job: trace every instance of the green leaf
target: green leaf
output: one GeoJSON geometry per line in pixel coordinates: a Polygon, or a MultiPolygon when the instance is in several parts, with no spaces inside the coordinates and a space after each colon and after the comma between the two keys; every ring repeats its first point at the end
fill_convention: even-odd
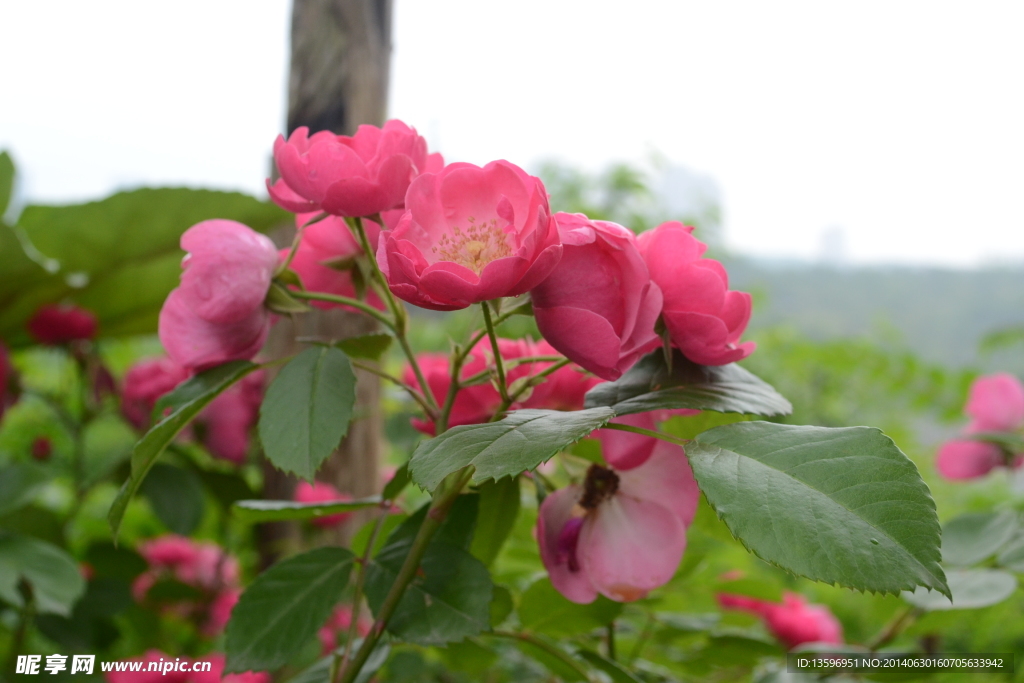
{"type": "MultiPolygon", "coordinates": [[[[468,551],[473,538],[479,507],[479,495],[474,493],[458,495],[447,515],[433,537],[433,542],[447,543],[468,551]]],[[[411,541],[416,535],[428,511],[430,502],[424,504],[388,535],[386,545],[395,545],[405,541],[411,541]]]]}
{"type": "Polygon", "coordinates": [[[279,562],[257,577],[241,596],[228,621],[226,638],[227,672],[270,670],[284,665],[314,637],[341,598],[348,581],[354,558],[352,553],[343,548],[326,547],[316,549],[279,562]]]}
{"type": "Polygon", "coordinates": [[[449,644],[438,653],[448,669],[465,673],[477,680],[484,678],[486,673],[491,670],[498,659],[498,653],[492,649],[483,645],[472,639],[467,639],[461,642],[449,644]]]}
{"type": "Polygon", "coordinates": [[[676,350],[673,356],[671,373],[666,365],[663,350],[657,350],[644,357],[616,381],[601,383],[587,393],[585,407],[611,406],[618,416],[661,409],[674,409],[683,408],[771,416],[785,415],[792,412],[792,405],[768,384],[736,364],[721,366],[701,366],[691,362],[676,350]]]}
{"type": "Polygon", "coordinates": [[[381,495],[384,500],[393,501],[404,490],[411,480],[409,473],[408,462],[399,467],[389,482],[385,486],[381,495]]]}
{"type": "MultiPolygon", "coordinates": [[[[333,655],[322,658],[312,665],[293,677],[288,679],[287,683],[330,683],[330,674],[333,659],[333,655]]],[[[367,683],[387,660],[390,652],[390,645],[383,639],[377,643],[364,664],[355,680],[355,683],[367,683]]],[[[353,651],[357,650],[362,640],[358,638],[353,644],[353,651]]]]}
{"type": "Polygon", "coordinates": [[[2,218],[8,208],[13,192],[15,173],[15,169],[12,158],[6,150],[0,153],[0,218],[2,218]]]}
{"type": "Polygon", "coordinates": [[[366,498],[348,501],[328,503],[300,503],[289,501],[267,500],[242,500],[235,503],[233,510],[236,517],[246,522],[255,523],[285,520],[305,520],[372,507],[378,507],[382,500],[380,496],[372,496],[366,498]]]}
{"type": "Polygon", "coordinates": [[[12,463],[0,469],[0,517],[29,504],[37,493],[50,479],[46,469],[33,463],[12,463]]]}
{"type": "Polygon", "coordinates": [[[31,343],[23,324],[40,304],[69,299],[93,311],[98,317],[100,334],[105,337],[156,333],[159,310],[170,291],[179,284],[181,257],[185,256],[178,243],[184,230],[203,220],[217,218],[236,220],[262,232],[290,222],[290,215],[272,204],[242,194],[181,188],[159,188],[121,192],[99,201],[76,205],[54,206],[28,205],[19,217],[17,228],[36,248],[38,261],[51,265],[49,272],[25,256],[20,243],[0,234],[0,253],[4,254],[5,266],[0,278],[0,336],[13,347],[31,343]]]}
{"type": "Polygon", "coordinates": [[[605,626],[620,615],[623,608],[622,604],[600,596],[594,601],[588,604],[579,604],[569,601],[555,589],[548,578],[543,578],[532,584],[521,596],[518,611],[523,630],[543,633],[556,637],[569,637],[586,633],[605,626]]]}
{"type": "Polygon", "coordinates": [[[517,410],[497,422],[456,427],[418,446],[409,463],[413,481],[428,490],[433,491],[444,477],[468,465],[475,466],[474,483],[510,476],[515,476],[544,462],[560,451],[604,425],[614,416],[614,412],[605,406],[581,411],[567,412],[544,410],[517,410]]]}
{"type": "Polygon", "coordinates": [[[303,351],[285,366],[270,385],[260,409],[258,428],[266,456],[277,468],[311,481],[320,464],[336,449],[347,431],[355,400],[356,379],[347,356],[336,348],[328,346],[314,346],[303,351]]]}
{"type": "MultiPolygon", "coordinates": [[[[393,514],[386,517],[376,538],[370,554],[375,554],[386,545],[389,535],[408,518],[403,514],[393,514]]],[[[371,519],[362,526],[352,539],[350,546],[353,553],[358,557],[362,557],[372,534],[376,521],[371,519]]]]}
{"type": "Polygon", "coordinates": [[[98,416],[86,425],[83,434],[83,451],[82,455],[83,483],[87,486],[98,482],[124,461],[130,458],[137,436],[135,430],[120,417],[113,415],[98,416]]]}
{"type": "MultiPolygon", "coordinates": [[[[433,542],[427,548],[416,577],[407,589],[388,623],[388,631],[402,640],[423,645],[441,645],[475,635],[490,628],[490,604],[492,600],[492,582],[485,566],[460,547],[444,542],[433,542]]],[[[412,539],[404,539],[398,543],[386,545],[371,563],[366,579],[366,597],[374,613],[378,612],[412,544],[412,539]]]]}
{"type": "Polygon", "coordinates": [[[233,361],[200,373],[179,386],[168,396],[166,405],[174,406],[173,411],[150,429],[136,445],[132,454],[130,475],[121,488],[111,506],[107,517],[115,539],[116,539],[127,506],[158,457],[184,427],[218,395],[246,375],[260,367],[248,361],[233,361]]]}
{"type": "Polygon", "coordinates": [[[286,315],[293,313],[304,313],[310,311],[312,308],[302,301],[293,297],[285,287],[275,282],[271,282],[264,304],[268,309],[275,313],[286,315]]]}
{"type": "MultiPolygon", "coordinates": [[[[515,642],[522,653],[545,666],[549,671],[566,683],[573,683],[584,682],[588,680],[575,668],[568,664],[559,657],[552,654],[542,647],[528,640],[519,639],[515,642]]],[[[544,643],[549,647],[556,650],[562,650],[559,645],[539,636],[533,636],[537,641],[544,643]]],[[[570,653],[565,653],[566,657],[571,658],[570,653]]]]}
{"type": "Polygon", "coordinates": [[[76,561],[64,551],[58,547],[32,537],[0,533],[0,598],[18,607],[25,605],[18,586],[22,578],[31,585],[36,612],[58,614],[66,617],[70,615],[74,604],[84,593],[86,586],[76,561]]]}
{"type": "Polygon", "coordinates": [[[578,655],[596,668],[607,674],[613,683],[642,683],[642,681],[636,677],[621,665],[596,652],[584,648],[578,651],[578,655]]]}
{"type": "Polygon", "coordinates": [[[518,477],[506,477],[495,481],[485,482],[478,487],[480,499],[476,528],[470,550],[472,555],[488,566],[493,563],[513,528],[520,509],[520,489],[518,477]]]}
{"type": "Polygon", "coordinates": [[[202,483],[193,472],[171,465],[156,462],[139,490],[148,499],[155,514],[171,532],[188,537],[198,526],[204,513],[204,500],[202,483]]]}
{"type": "Polygon", "coordinates": [[[384,333],[374,333],[340,340],[334,344],[351,358],[367,359],[377,361],[387,351],[394,339],[391,335],[384,333]]]}
{"type": "Polygon", "coordinates": [[[906,591],[902,595],[903,599],[916,607],[929,611],[941,611],[959,609],[974,609],[994,605],[1010,597],[1018,587],[1016,577],[1004,571],[987,569],[953,569],[947,575],[949,588],[952,594],[951,600],[938,592],[919,587],[913,592],[906,591]]]}
{"type": "Polygon", "coordinates": [[[228,508],[240,500],[252,499],[256,494],[243,477],[236,473],[222,472],[211,470],[200,470],[198,474],[205,487],[223,507],[228,508]]]}
{"type": "Polygon", "coordinates": [[[864,427],[834,429],[755,422],[741,422],[712,429],[685,448],[698,483],[710,504],[736,537],[757,556],[802,577],[866,591],[894,593],[922,586],[949,594],[940,562],[939,529],[934,503],[914,464],[880,430],[864,427]]]}
{"type": "Polygon", "coordinates": [[[965,514],[948,521],[942,527],[942,558],[945,563],[956,566],[967,566],[975,564],[993,555],[1013,537],[1018,527],[1018,514],[1012,511],[965,514]]]}
{"type": "Polygon", "coordinates": [[[148,563],[136,551],[121,547],[117,547],[108,542],[102,542],[91,545],[86,551],[85,560],[93,570],[95,578],[111,578],[130,583],[140,574],[148,569],[148,563]]]}
{"type": "Polygon", "coordinates": [[[490,622],[492,627],[497,627],[506,620],[511,613],[514,607],[512,596],[508,588],[501,585],[493,585],[493,598],[490,607],[490,622]]]}

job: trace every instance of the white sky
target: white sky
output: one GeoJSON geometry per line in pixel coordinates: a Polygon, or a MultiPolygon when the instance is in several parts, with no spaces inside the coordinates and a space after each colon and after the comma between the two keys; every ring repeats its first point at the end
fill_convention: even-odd
{"type": "MultiPolygon", "coordinates": [[[[852,261],[966,264],[1024,258],[1024,4],[1017,2],[800,2],[528,0],[397,0],[391,113],[418,127],[451,160],[486,161],[503,157],[525,166],[551,156],[594,170],[614,160],[645,160],[652,150],[717,180],[723,192],[727,243],[739,251],[758,255],[812,257],[819,252],[822,232],[840,226],[852,261]]],[[[283,125],[290,2],[286,0],[179,0],[173,3],[104,0],[31,2],[0,2],[0,146],[12,150],[23,174],[22,197],[33,201],[64,202],[99,197],[118,188],[150,184],[181,184],[261,191],[272,141],[283,125]]]]}

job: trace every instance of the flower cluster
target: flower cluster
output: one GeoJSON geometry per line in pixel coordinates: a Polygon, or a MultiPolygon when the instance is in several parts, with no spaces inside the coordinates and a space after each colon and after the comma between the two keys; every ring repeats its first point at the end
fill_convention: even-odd
{"type": "MultiPolygon", "coordinates": [[[[274,202],[296,214],[297,240],[291,248],[277,252],[265,237],[231,221],[205,221],[185,232],[180,243],[187,254],[180,285],[168,298],[160,318],[160,336],[172,360],[191,373],[231,360],[250,359],[259,351],[276,312],[298,310],[283,293],[323,308],[339,306],[373,315],[399,333],[407,318],[398,300],[434,311],[453,311],[481,303],[487,330],[450,355],[408,353],[410,363],[402,378],[392,378],[420,403],[426,415],[413,421],[415,428],[432,436],[450,427],[487,422],[516,409],[580,410],[594,384],[618,379],[646,353],[673,346],[695,364],[721,365],[741,360],[754,351],[754,343],[739,341],[751,314],[751,296],[731,290],[722,264],[704,257],[705,247],[683,224],[669,221],[638,237],[627,227],[577,214],[553,212],[543,182],[505,159],[484,164],[445,163],[414,129],[399,121],[388,121],[383,127],[361,126],[353,137],[301,129],[276,141],[273,154],[281,178],[267,187],[274,202]],[[496,338],[491,318],[503,299],[528,294],[542,340],[496,338]]],[[[669,580],[679,563],[699,494],[682,447],[634,433],[598,430],[606,465],[593,465],[582,480],[549,494],[541,509],[537,528],[542,557],[556,587],[572,600],[587,602],[602,594],[616,600],[636,600],[669,580]]],[[[304,484],[296,490],[296,499],[310,502],[343,499],[325,484],[304,484]]],[[[650,429],[667,416],[648,412],[615,420],[623,427],[650,429]]]]}
{"type": "Polygon", "coordinates": [[[150,567],[135,579],[132,585],[132,594],[137,602],[144,602],[152,588],[162,580],[170,579],[199,590],[205,599],[199,602],[185,601],[169,605],[168,609],[197,619],[202,622],[202,632],[209,636],[215,636],[223,630],[240,595],[238,561],[215,544],[198,542],[176,535],[167,535],[139,544],[138,551],[147,562],[150,567]]]}
{"type": "Polygon", "coordinates": [[[959,480],[978,478],[986,475],[998,466],[1019,467],[1024,461],[1024,456],[1011,453],[1010,447],[970,437],[986,432],[998,434],[1003,433],[1010,435],[1018,433],[1024,425],[1024,387],[1016,377],[1003,373],[979,377],[971,386],[965,413],[972,419],[962,432],[964,437],[946,442],[938,453],[936,465],[941,475],[948,479],[959,480]]]}

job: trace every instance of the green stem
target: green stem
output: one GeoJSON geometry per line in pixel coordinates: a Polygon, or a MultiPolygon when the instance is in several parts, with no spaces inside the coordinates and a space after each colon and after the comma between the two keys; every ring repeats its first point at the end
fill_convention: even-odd
{"type": "Polygon", "coordinates": [[[343,654],[339,659],[335,654],[335,674],[330,680],[335,683],[337,674],[345,670],[348,664],[352,645],[358,633],[358,622],[361,609],[362,595],[369,562],[377,538],[388,515],[387,508],[382,508],[373,528],[366,547],[360,561],[352,601],[352,616],[343,654]]]}
{"type": "Polygon", "coordinates": [[[589,672],[567,653],[552,644],[525,632],[513,632],[501,630],[494,630],[483,635],[522,641],[530,644],[542,650],[548,654],[558,659],[571,668],[585,681],[593,681],[589,672]]]}
{"type": "Polygon", "coordinates": [[[377,262],[375,252],[370,243],[363,224],[362,218],[357,217],[349,221],[372,268],[374,277],[389,309],[392,313],[394,320],[392,328],[408,360],[418,382],[428,403],[436,415],[439,409],[435,398],[430,390],[416,358],[408,342],[406,335],[407,314],[402,304],[400,304],[391,291],[386,279],[377,262]]]}
{"type": "Polygon", "coordinates": [[[433,420],[433,410],[427,402],[423,394],[410,385],[407,384],[398,378],[370,364],[354,359],[350,359],[351,364],[355,367],[362,369],[394,384],[405,390],[433,420]]]}
{"type": "Polygon", "coordinates": [[[642,653],[643,648],[652,633],[655,620],[653,614],[648,613],[642,630],[628,657],[628,664],[631,666],[642,653]]]}
{"type": "Polygon", "coordinates": [[[446,397],[436,424],[436,433],[440,434],[447,430],[451,411],[453,407],[455,399],[459,390],[464,386],[459,377],[466,356],[460,352],[452,353],[452,359],[450,365],[450,381],[446,397]]]}
{"type": "Polygon", "coordinates": [[[603,428],[635,433],[663,440],[678,445],[685,446],[691,441],[660,432],[630,425],[614,423],[607,423],[603,428]]]}
{"type": "Polygon", "coordinates": [[[918,608],[908,607],[899,611],[891,621],[873,638],[866,645],[873,652],[887,645],[900,635],[903,631],[921,616],[925,612],[918,608]]]}
{"type": "Polygon", "coordinates": [[[321,213],[297,229],[285,261],[275,269],[274,274],[276,276],[287,270],[294,258],[300,243],[302,234],[307,227],[324,219],[329,215],[325,211],[321,213]]]}
{"type": "Polygon", "coordinates": [[[419,569],[420,563],[432,538],[443,522],[459,494],[472,477],[475,467],[468,466],[445,477],[435,492],[431,504],[406,557],[379,610],[374,624],[354,657],[342,673],[339,683],[353,683],[380,638],[406,590],[419,569]]]}
{"type": "Polygon", "coordinates": [[[377,320],[393,331],[395,330],[395,322],[385,314],[372,306],[360,300],[343,296],[319,292],[293,290],[289,290],[289,294],[294,297],[300,299],[323,301],[353,307],[369,315],[377,320]]]}
{"type": "Polygon", "coordinates": [[[23,597],[24,605],[19,612],[19,618],[17,626],[12,638],[6,671],[13,679],[16,669],[18,655],[22,652],[27,635],[28,629],[34,617],[34,601],[31,588],[27,582],[22,580],[18,588],[23,597]]]}
{"type": "Polygon", "coordinates": [[[615,623],[613,619],[606,627],[606,637],[607,655],[610,660],[617,661],[615,635],[615,623]]]}
{"type": "Polygon", "coordinates": [[[509,404],[512,402],[509,398],[506,376],[502,357],[500,351],[497,336],[489,307],[489,303],[485,301],[481,303],[486,330],[491,343],[497,376],[499,393],[503,401],[509,404]]]}

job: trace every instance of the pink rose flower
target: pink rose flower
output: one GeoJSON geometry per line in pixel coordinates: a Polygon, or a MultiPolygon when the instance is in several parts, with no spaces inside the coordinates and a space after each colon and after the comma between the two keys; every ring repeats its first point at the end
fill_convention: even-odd
{"type": "Polygon", "coordinates": [[[143,662],[140,671],[112,671],[104,673],[107,683],[191,683],[192,672],[169,671],[164,675],[162,668],[162,662],[175,662],[176,658],[155,649],[149,649],[143,656],[124,660],[128,662],[143,662]],[[149,670],[147,665],[151,662],[161,663],[161,667],[154,671],[149,670]]]}
{"type": "Polygon", "coordinates": [[[190,376],[189,371],[171,359],[165,357],[141,361],[132,366],[125,375],[121,399],[121,410],[126,419],[138,429],[145,428],[150,422],[150,416],[159,398],[168,393],[190,376]]]}
{"type": "Polygon", "coordinates": [[[182,366],[194,371],[200,371],[232,360],[251,359],[262,347],[270,327],[270,315],[263,305],[278,259],[277,250],[268,238],[237,222],[217,219],[204,221],[188,229],[181,237],[181,247],[188,252],[182,263],[181,285],[170,293],[160,313],[159,336],[169,356],[182,366]]]}
{"type": "Polygon", "coordinates": [[[274,159],[281,177],[274,185],[267,183],[271,199],[287,210],[296,212],[323,211],[337,216],[364,217],[402,207],[409,184],[420,173],[443,166],[440,154],[428,155],[426,142],[414,129],[397,120],[389,120],[381,129],[371,125],[361,125],[354,136],[340,136],[325,130],[311,135],[306,127],[297,128],[286,141],[282,135],[274,143],[274,159]]]}
{"type": "MultiPolygon", "coordinates": [[[[352,277],[352,268],[356,267],[354,260],[363,255],[363,251],[342,218],[330,216],[305,228],[295,255],[289,267],[298,274],[306,290],[357,298],[357,294],[352,277]]],[[[340,307],[355,313],[356,309],[324,301],[308,301],[311,305],[326,310],[340,307]]],[[[371,289],[367,294],[367,301],[376,308],[384,311],[385,305],[371,289]]],[[[290,248],[286,248],[279,251],[281,261],[287,258],[290,248]]],[[[296,218],[300,226],[310,214],[302,214],[296,218]]],[[[373,226],[379,236],[379,227],[371,221],[366,221],[366,226],[373,226]]]]}
{"type": "Polygon", "coordinates": [[[660,440],[654,451],[642,465],[630,469],[606,468],[592,464],[582,484],[573,484],[548,495],[540,507],[536,532],[542,560],[554,587],[569,600],[579,603],[590,603],[600,594],[620,602],[636,601],[670,580],[678,566],[686,546],[686,530],[693,520],[699,498],[699,492],[683,448],[660,440]]]}
{"type": "Polygon", "coordinates": [[[558,231],[549,209],[547,194],[540,180],[504,160],[489,163],[482,168],[466,163],[452,163],[439,172],[423,174],[411,183],[406,197],[406,211],[394,229],[382,235],[376,257],[393,293],[411,304],[434,310],[458,310],[474,303],[526,293],[545,279],[556,266],[561,255],[558,231]]]}
{"type": "Polygon", "coordinates": [[[97,318],[90,312],[75,305],[55,305],[51,304],[40,307],[26,324],[28,331],[35,340],[41,343],[49,345],[58,345],[76,341],[93,339],[96,335],[97,329],[97,318]]]}
{"type": "MultiPolygon", "coordinates": [[[[483,382],[464,387],[457,392],[448,421],[448,427],[487,422],[501,405],[501,398],[498,391],[490,381],[483,382]]],[[[450,370],[448,355],[427,353],[417,356],[417,361],[431,392],[439,405],[444,405],[450,384],[450,370]]],[[[495,367],[490,340],[485,336],[469,353],[461,369],[460,380],[466,380],[484,371],[495,367]]],[[[527,339],[519,340],[498,339],[499,350],[503,359],[510,360],[547,354],[538,352],[533,342],[527,339]]],[[[524,363],[511,367],[506,367],[506,378],[509,385],[521,378],[534,373],[540,364],[524,363]]],[[[411,422],[416,429],[432,436],[437,432],[433,421],[415,418],[411,422]]],[[[422,389],[410,365],[405,367],[402,380],[416,389],[422,389]]],[[[509,407],[515,409],[523,406],[517,403],[509,407]]]]}
{"type": "MultiPolygon", "coordinates": [[[[602,447],[602,453],[607,463],[616,469],[630,469],[641,465],[648,460],[662,441],[654,437],[612,429],[599,429],[592,434],[600,440],[602,447]]],[[[611,422],[657,431],[658,424],[674,416],[698,415],[701,411],[688,409],[672,409],[640,413],[614,418],[611,422]]]]}
{"type": "Polygon", "coordinates": [[[728,276],[724,268],[717,260],[701,258],[707,247],[691,235],[693,228],[674,221],[664,223],[638,237],[638,247],[649,269],[651,278],[660,287],[663,297],[662,316],[673,343],[689,360],[702,365],[723,365],[740,360],[750,355],[756,348],[753,342],[738,343],[751,315],[751,299],[750,294],[728,290],[728,276]]]}
{"type": "Polygon", "coordinates": [[[186,683],[271,683],[272,678],[269,673],[248,671],[241,673],[234,673],[224,674],[226,659],[222,653],[211,653],[201,657],[195,661],[208,661],[212,664],[210,672],[190,672],[186,683]]]}
{"type": "Polygon", "coordinates": [[[232,587],[220,592],[214,599],[209,608],[209,618],[203,628],[203,634],[209,637],[214,637],[223,631],[229,620],[234,607],[237,603],[242,593],[241,589],[232,587]]]}
{"type": "MultiPolygon", "coordinates": [[[[297,484],[294,494],[294,501],[301,503],[316,503],[343,502],[352,500],[351,496],[340,491],[329,483],[318,481],[312,483],[301,481],[297,484]]],[[[312,524],[325,528],[336,526],[351,517],[351,513],[339,513],[310,520],[312,524]]]]}
{"type": "Polygon", "coordinates": [[[965,480],[983,477],[997,467],[1005,464],[1006,460],[1000,447],[995,444],[981,441],[967,440],[952,440],[947,442],[940,448],[936,461],[936,466],[940,474],[945,478],[951,480],[965,480]]]}
{"type": "Polygon", "coordinates": [[[239,578],[239,567],[237,559],[225,553],[222,548],[212,543],[199,543],[175,534],[169,534],[139,544],[137,550],[149,565],[149,569],[138,576],[132,586],[133,595],[138,602],[143,601],[147,592],[160,578],[167,576],[204,591],[217,593],[226,587],[236,586],[239,578]]]}
{"type": "MultiPolygon", "coordinates": [[[[530,408],[566,411],[583,410],[586,391],[602,381],[588,374],[574,364],[569,364],[548,375],[543,383],[533,388],[532,392],[522,404],[522,408],[530,408]]],[[[547,342],[543,340],[534,344],[531,355],[542,356],[559,355],[558,351],[547,342]]],[[[553,364],[549,362],[538,362],[532,364],[531,372],[535,374],[544,370],[553,364]]]]}
{"type": "Polygon", "coordinates": [[[530,292],[539,331],[555,348],[582,367],[607,380],[616,380],[645,353],[658,347],[661,342],[654,328],[662,307],[661,290],[651,279],[632,232],[617,224],[604,221],[592,221],[582,214],[557,213],[555,217],[563,247],[562,258],[550,276],[530,292]]]}
{"type": "MultiPolygon", "coordinates": [[[[319,629],[317,635],[322,647],[322,656],[325,656],[339,646],[339,636],[346,637],[352,622],[353,611],[351,605],[339,605],[335,609],[324,626],[319,629]]],[[[372,624],[362,613],[356,627],[359,637],[365,637],[370,631],[372,624]]]]}
{"type": "Polygon", "coordinates": [[[215,398],[199,415],[198,420],[205,424],[204,445],[215,457],[240,464],[245,462],[250,442],[250,434],[258,419],[259,408],[263,397],[264,376],[262,371],[254,371],[215,398]]]}
{"type": "Polygon", "coordinates": [[[971,386],[965,412],[972,420],[967,432],[992,431],[1014,431],[1024,425],[1024,387],[1016,377],[1006,372],[976,378],[971,386]]]}
{"type": "Polygon", "coordinates": [[[807,603],[803,597],[794,593],[786,592],[781,604],[738,595],[721,593],[717,596],[719,604],[724,608],[749,612],[761,617],[772,633],[790,649],[802,644],[814,642],[838,644],[843,643],[842,626],[826,606],[807,603]]]}

